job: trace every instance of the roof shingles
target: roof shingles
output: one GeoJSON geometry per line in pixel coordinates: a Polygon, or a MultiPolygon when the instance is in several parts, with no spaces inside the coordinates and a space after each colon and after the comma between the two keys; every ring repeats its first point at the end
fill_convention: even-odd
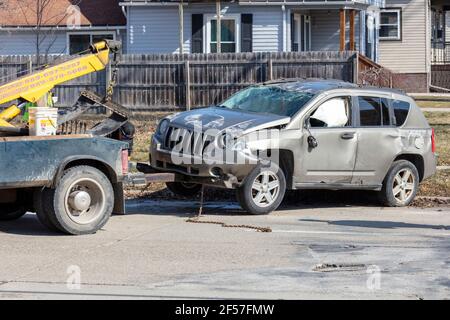
{"type": "MultiPolygon", "coordinates": [[[[48,2],[48,6],[43,10],[41,26],[67,26],[70,13],[67,9],[72,5],[79,5],[81,14],[80,21],[82,26],[121,26],[126,25],[126,19],[119,4],[120,0],[45,0],[41,2],[48,2]]],[[[38,18],[36,12],[36,6],[37,0],[1,0],[2,6],[0,10],[0,26],[5,27],[32,27],[37,25],[38,18]]]]}

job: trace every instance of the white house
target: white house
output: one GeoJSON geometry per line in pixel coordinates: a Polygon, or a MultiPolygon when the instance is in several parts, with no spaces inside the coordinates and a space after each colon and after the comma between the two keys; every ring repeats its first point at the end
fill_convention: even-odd
{"type": "Polygon", "coordinates": [[[376,0],[255,0],[215,1],[183,0],[169,1],[145,0],[124,0],[119,4],[124,7],[127,19],[127,52],[139,54],[146,53],[202,53],[217,52],[219,46],[221,52],[303,51],[342,50],[357,50],[374,60],[378,60],[378,31],[376,25],[378,12],[384,1],[376,0]],[[217,32],[217,22],[219,16],[221,32],[217,32]]]}

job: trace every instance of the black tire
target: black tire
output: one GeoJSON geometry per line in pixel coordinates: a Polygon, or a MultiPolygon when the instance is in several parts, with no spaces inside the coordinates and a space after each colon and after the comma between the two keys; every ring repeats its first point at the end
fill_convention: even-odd
{"type": "MultiPolygon", "coordinates": [[[[264,165],[260,163],[246,178],[244,182],[237,190],[237,199],[243,209],[251,214],[258,215],[267,214],[277,209],[283,200],[286,190],[286,180],[283,171],[274,163],[264,165]],[[255,180],[266,173],[268,173],[269,177],[268,183],[273,182],[277,179],[278,185],[278,190],[273,189],[274,193],[270,193],[270,190],[262,190],[255,192],[254,184],[259,182],[255,180]],[[258,195],[264,191],[266,195],[268,191],[271,197],[273,197],[271,202],[265,195],[265,199],[257,204],[258,195]]],[[[266,188],[268,186],[262,186],[262,188],[266,188]]]]}
{"type": "Polygon", "coordinates": [[[41,189],[36,189],[33,196],[34,208],[36,212],[36,215],[40,223],[45,227],[51,231],[56,232],[62,232],[57,226],[56,222],[52,221],[51,218],[53,215],[49,214],[51,206],[48,205],[53,199],[53,190],[46,188],[41,189]]]}
{"type": "Polygon", "coordinates": [[[64,233],[74,235],[81,235],[94,233],[103,227],[108,221],[112,213],[114,205],[114,193],[112,185],[108,178],[99,170],[90,166],[77,166],[66,170],[54,189],[50,189],[48,196],[51,200],[44,203],[44,211],[47,211],[50,221],[54,223],[57,228],[64,233]],[[89,193],[90,199],[88,208],[78,215],[73,215],[77,210],[73,208],[69,200],[77,192],[89,193]]]}
{"type": "Polygon", "coordinates": [[[15,202],[17,203],[5,204],[0,204],[0,221],[11,221],[19,219],[28,212],[27,207],[20,203],[21,202],[15,202]]]}
{"type": "Polygon", "coordinates": [[[414,199],[417,193],[419,184],[419,175],[416,167],[410,162],[406,160],[398,160],[392,164],[384,180],[382,189],[379,193],[379,199],[383,205],[391,207],[401,207],[408,206],[414,199]],[[403,182],[402,173],[404,174],[409,171],[412,180],[407,179],[407,182],[403,182]],[[398,184],[399,177],[402,183],[398,184]],[[402,196],[404,191],[405,197],[402,196]],[[398,189],[397,186],[401,186],[398,189]]]}
{"type": "Polygon", "coordinates": [[[196,195],[201,191],[202,185],[200,184],[191,183],[179,182],[167,182],[166,185],[169,190],[176,195],[184,197],[191,197],[196,195]]]}

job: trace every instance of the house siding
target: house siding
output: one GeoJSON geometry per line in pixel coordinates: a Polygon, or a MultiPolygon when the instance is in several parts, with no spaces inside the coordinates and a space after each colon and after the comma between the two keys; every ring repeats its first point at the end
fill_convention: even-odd
{"type": "MultiPolygon", "coordinates": [[[[130,7],[128,13],[128,53],[140,54],[141,53],[179,53],[179,29],[178,8],[175,6],[165,7],[130,7]]],[[[224,7],[226,14],[238,14],[249,13],[253,14],[253,52],[272,51],[282,51],[282,11],[280,7],[266,8],[258,8],[246,6],[229,5],[224,7]]],[[[183,53],[191,53],[191,20],[192,14],[198,13],[207,14],[215,14],[215,5],[192,5],[184,8],[184,38],[183,53]]]]}
{"type": "MultiPolygon", "coordinates": [[[[4,44],[0,48],[0,55],[15,55],[19,54],[24,55],[36,54],[36,41],[35,34],[30,31],[23,31],[19,30],[15,31],[2,31],[0,33],[0,43],[4,44]]],[[[67,40],[65,31],[56,32],[54,36],[48,37],[41,46],[41,52],[44,53],[50,45],[49,54],[62,54],[66,53],[67,40]]]]}
{"type": "MultiPolygon", "coordinates": [[[[4,30],[0,30],[0,43],[6,44],[0,47],[0,55],[32,55],[36,53],[35,45],[36,41],[35,35],[32,31],[26,30],[8,31],[4,30]]],[[[48,53],[52,55],[67,54],[67,34],[73,32],[84,32],[88,33],[93,31],[84,30],[80,31],[78,30],[70,31],[62,30],[60,31],[56,31],[53,35],[46,38],[41,46],[41,54],[45,54],[45,50],[49,49],[48,53]]],[[[116,40],[122,41],[123,47],[122,52],[126,53],[127,51],[126,45],[127,33],[125,29],[116,32],[116,40]]],[[[110,32],[115,30],[103,30],[106,32],[110,32]]],[[[96,30],[94,32],[101,32],[102,30],[96,30]]]]}
{"type": "Polygon", "coordinates": [[[129,8],[128,17],[128,27],[127,29],[128,41],[127,45],[128,49],[128,53],[175,53],[178,49],[178,33],[179,29],[178,14],[178,8],[170,6],[165,8],[147,7],[129,8]]]}
{"type": "MultiPolygon", "coordinates": [[[[340,28],[339,30],[340,22],[339,11],[327,10],[320,11],[316,10],[311,12],[312,21],[311,40],[311,49],[314,51],[338,51],[340,48],[340,28]]],[[[359,50],[360,44],[359,30],[360,30],[359,14],[356,14],[355,19],[355,46],[356,50],[359,50]]],[[[346,40],[348,46],[349,36],[349,19],[347,16],[346,23],[346,40]]]]}
{"type": "Polygon", "coordinates": [[[379,46],[380,52],[380,63],[384,66],[395,72],[402,73],[428,73],[427,60],[428,55],[427,32],[427,7],[426,0],[386,0],[386,7],[402,7],[402,41],[392,41],[380,40],[379,46]]]}
{"type": "MultiPolygon", "coordinates": [[[[178,35],[179,29],[178,6],[157,7],[133,6],[128,8],[128,53],[140,54],[145,53],[179,53],[179,39],[178,35]]],[[[257,6],[234,5],[230,4],[223,7],[227,14],[253,14],[253,52],[272,52],[283,51],[283,14],[287,16],[286,27],[286,51],[290,51],[290,17],[289,13],[302,9],[298,6],[286,6],[286,12],[282,10],[281,6],[267,6],[263,7],[257,6]]],[[[339,50],[339,10],[313,10],[309,11],[299,10],[303,14],[309,14],[312,18],[311,44],[312,50],[339,50]]],[[[215,5],[200,5],[184,6],[184,40],[183,53],[191,53],[191,20],[192,14],[215,14],[215,5]]],[[[355,20],[355,41],[357,51],[360,46],[359,32],[360,26],[358,13],[355,20]]],[[[348,42],[349,22],[347,18],[347,40],[348,42]]]]}

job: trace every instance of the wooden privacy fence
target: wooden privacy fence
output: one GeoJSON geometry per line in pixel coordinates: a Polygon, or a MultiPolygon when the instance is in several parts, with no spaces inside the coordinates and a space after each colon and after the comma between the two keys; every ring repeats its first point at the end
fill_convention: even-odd
{"type": "MultiPolygon", "coordinates": [[[[339,52],[318,52],[231,53],[215,54],[170,54],[124,55],[120,59],[117,83],[114,94],[114,101],[136,111],[141,111],[194,108],[218,103],[237,91],[255,83],[284,78],[319,78],[338,79],[353,82],[357,82],[357,55],[351,51],[339,52]]],[[[81,90],[88,89],[104,94],[107,85],[107,71],[88,75],[58,86],[55,91],[59,99],[59,106],[71,106],[76,100],[81,90]]],[[[5,77],[11,79],[30,71],[36,58],[27,56],[0,57],[0,82],[5,82],[5,77]]],[[[57,59],[66,60],[71,57],[65,56],[57,59]]],[[[51,62],[55,63],[56,58],[51,58],[51,62]]]]}

